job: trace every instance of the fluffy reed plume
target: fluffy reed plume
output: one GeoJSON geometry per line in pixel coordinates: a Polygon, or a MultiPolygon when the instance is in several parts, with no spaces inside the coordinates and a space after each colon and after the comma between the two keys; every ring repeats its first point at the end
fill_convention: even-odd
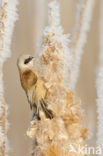
{"type": "Polygon", "coordinates": [[[2,2],[0,8],[0,156],[7,156],[8,154],[8,145],[7,134],[8,124],[7,117],[8,107],[5,101],[4,96],[3,79],[3,65],[7,58],[10,57],[10,46],[12,33],[14,26],[14,22],[15,22],[17,18],[16,9],[17,1],[15,0],[2,0],[2,2]]]}
{"type": "Polygon", "coordinates": [[[87,39],[87,34],[90,28],[90,24],[93,10],[95,0],[79,0],[79,4],[77,8],[76,21],[76,22],[73,35],[72,39],[72,43],[73,59],[73,65],[70,77],[69,78],[69,83],[72,89],[75,90],[76,83],[79,75],[80,64],[82,55],[84,51],[84,47],[87,39]]]}
{"type": "MultiPolygon", "coordinates": [[[[97,145],[103,145],[103,84],[102,86],[103,82],[103,1],[101,1],[101,12],[100,27],[100,46],[99,61],[99,66],[97,75],[97,79],[96,83],[97,87],[97,108],[98,118],[97,133],[97,145]]],[[[103,153],[101,154],[102,156],[103,154],[103,153]]]]}
{"type": "Polygon", "coordinates": [[[41,45],[41,50],[38,57],[34,67],[37,73],[37,75],[42,76],[45,81],[45,87],[46,87],[48,91],[45,100],[48,104],[48,108],[52,110],[54,114],[54,118],[50,120],[46,118],[42,111],[41,113],[40,111],[41,120],[40,121],[34,120],[31,122],[31,125],[27,132],[27,135],[33,140],[32,147],[31,156],[81,156],[84,154],[78,152],[78,148],[84,146],[84,139],[88,138],[89,134],[87,129],[84,128],[83,123],[83,112],[80,105],[80,101],[79,99],[75,97],[74,93],[70,89],[68,85],[68,78],[71,68],[71,52],[69,48],[68,49],[69,38],[68,40],[68,35],[63,34],[63,30],[61,26],[60,25],[59,9],[59,5],[56,1],[52,1],[54,2],[49,3],[49,25],[44,31],[41,45]],[[72,145],[77,151],[77,153],[73,152],[72,149],[72,145]]]}

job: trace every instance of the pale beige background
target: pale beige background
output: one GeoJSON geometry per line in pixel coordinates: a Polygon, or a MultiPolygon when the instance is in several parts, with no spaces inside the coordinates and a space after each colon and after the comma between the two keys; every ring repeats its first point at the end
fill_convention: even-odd
{"type": "MultiPolygon", "coordinates": [[[[33,54],[37,50],[36,45],[38,38],[41,34],[43,29],[47,23],[47,0],[19,0],[19,8],[18,6],[19,19],[16,24],[15,30],[14,31],[12,43],[11,47],[12,51],[12,57],[6,62],[4,67],[5,91],[5,95],[6,101],[9,105],[9,121],[11,125],[8,134],[11,145],[12,151],[10,155],[13,156],[28,156],[30,140],[26,135],[26,131],[29,125],[30,115],[30,109],[24,92],[21,87],[20,83],[18,70],[16,64],[18,56],[22,53],[29,53],[33,54]]],[[[96,120],[96,90],[95,83],[97,66],[99,46],[99,19],[100,1],[96,0],[96,4],[94,9],[91,28],[90,32],[88,35],[87,43],[84,50],[85,50],[82,60],[80,76],[77,85],[77,95],[81,98],[83,107],[85,108],[86,118],[85,116],[86,126],[93,132],[93,136],[89,143],[93,144],[95,142],[96,120]]],[[[76,7],[78,0],[59,0],[61,4],[61,14],[62,24],[66,33],[72,33],[73,28],[75,21],[75,15],[76,7]]]]}

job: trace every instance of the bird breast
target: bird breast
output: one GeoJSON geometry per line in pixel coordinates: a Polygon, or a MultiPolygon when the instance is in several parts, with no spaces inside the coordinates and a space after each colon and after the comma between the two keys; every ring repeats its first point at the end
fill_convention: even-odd
{"type": "Polygon", "coordinates": [[[21,82],[21,84],[25,91],[30,90],[34,87],[37,81],[37,76],[35,75],[36,74],[31,71],[31,70],[28,70],[24,71],[24,72],[20,74],[21,82]]]}

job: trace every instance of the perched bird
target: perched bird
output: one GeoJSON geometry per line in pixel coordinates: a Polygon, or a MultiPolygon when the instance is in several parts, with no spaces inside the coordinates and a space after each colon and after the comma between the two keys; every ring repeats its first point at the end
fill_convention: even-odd
{"type": "Polygon", "coordinates": [[[19,70],[20,76],[21,84],[26,93],[28,100],[29,104],[30,102],[30,107],[33,112],[33,114],[32,118],[36,117],[39,121],[40,120],[40,116],[39,112],[41,109],[45,113],[46,117],[51,119],[53,118],[53,114],[52,111],[47,108],[48,105],[47,105],[45,101],[45,97],[47,92],[47,90],[44,85],[44,81],[43,78],[37,76],[34,71],[33,66],[34,68],[34,61],[35,61],[34,57],[31,56],[27,54],[24,54],[19,57],[17,61],[17,65],[19,70]]]}

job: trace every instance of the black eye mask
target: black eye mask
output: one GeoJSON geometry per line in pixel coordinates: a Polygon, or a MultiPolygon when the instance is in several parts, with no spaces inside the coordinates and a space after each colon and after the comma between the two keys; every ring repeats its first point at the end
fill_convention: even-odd
{"type": "Polygon", "coordinates": [[[26,64],[30,62],[33,58],[34,57],[31,57],[27,58],[24,62],[24,64],[26,64]]]}

